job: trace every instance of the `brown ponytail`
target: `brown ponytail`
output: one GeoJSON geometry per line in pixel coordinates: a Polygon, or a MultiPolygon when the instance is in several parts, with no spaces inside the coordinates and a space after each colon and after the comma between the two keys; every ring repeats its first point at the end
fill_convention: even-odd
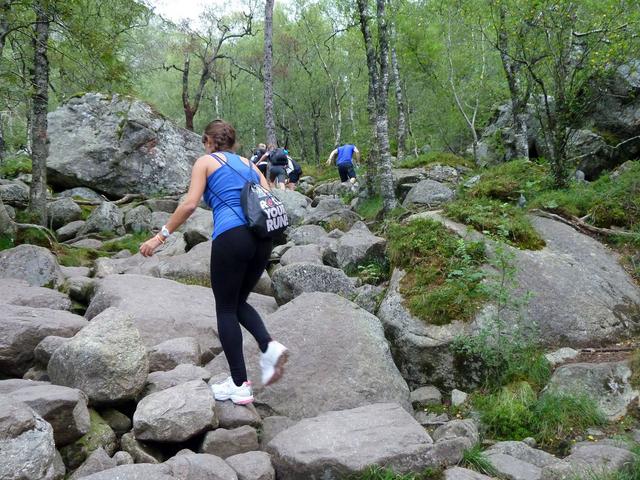
{"type": "Polygon", "coordinates": [[[236,143],[236,133],[234,127],[229,123],[220,119],[216,119],[208,124],[205,128],[203,138],[203,144],[208,139],[212,142],[214,151],[227,150],[233,150],[236,143]]]}

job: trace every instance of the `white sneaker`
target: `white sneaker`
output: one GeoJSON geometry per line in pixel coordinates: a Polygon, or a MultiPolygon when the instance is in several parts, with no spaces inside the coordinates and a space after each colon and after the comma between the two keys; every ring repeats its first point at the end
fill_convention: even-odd
{"type": "Polygon", "coordinates": [[[283,368],[288,358],[289,351],[283,345],[276,341],[271,341],[268,345],[267,351],[261,354],[260,364],[262,371],[262,385],[267,386],[279,380],[282,376],[284,371],[283,368]]]}
{"type": "Polygon", "coordinates": [[[211,389],[214,395],[215,400],[223,401],[231,399],[234,404],[245,405],[252,403],[254,399],[252,392],[251,383],[248,381],[244,382],[241,386],[236,386],[231,376],[224,381],[217,384],[211,385],[211,389]]]}

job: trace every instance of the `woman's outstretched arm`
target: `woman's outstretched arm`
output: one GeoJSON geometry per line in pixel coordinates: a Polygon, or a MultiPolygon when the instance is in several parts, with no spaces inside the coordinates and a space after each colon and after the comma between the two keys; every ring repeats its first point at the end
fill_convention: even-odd
{"type": "MultiPolygon", "coordinates": [[[[196,161],[192,169],[190,185],[185,199],[177,208],[166,223],[167,228],[171,234],[183,224],[196,209],[199,203],[205,189],[207,174],[207,163],[210,159],[206,156],[202,156],[196,161]]],[[[151,256],[156,248],[164,243],[164,239],[159,233],[141,245],[140,250],[141,254],[146,257],[151,256]]]]}

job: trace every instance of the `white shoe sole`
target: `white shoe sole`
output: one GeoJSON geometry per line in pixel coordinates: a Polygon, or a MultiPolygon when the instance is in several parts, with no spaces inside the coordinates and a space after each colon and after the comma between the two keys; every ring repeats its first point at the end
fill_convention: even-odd
{"type": "Polygon", "coordinates": [[[228,395],[214,395],[214,399],[218,401],[222,401],[231,400],[234,404],[245,405],[252,403],[254,400],[253,396],[248,397],[244,396],[228,395]]]}
{"type": "Polygon", "coordinates": [[[274,367],[274,373],[264,384],[265,387],[271,385],[275,383],[283,376],[284,372],[284,366],[288,360],[289,352],[286,348],[280,355],[274,367]]]}

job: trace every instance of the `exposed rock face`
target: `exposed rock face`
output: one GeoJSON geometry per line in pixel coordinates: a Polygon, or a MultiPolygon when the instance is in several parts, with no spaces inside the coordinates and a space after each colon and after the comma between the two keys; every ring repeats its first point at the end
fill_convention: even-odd
{"type": "Polygon", "coordinates": [[[55,310],[69,310],[71,307],[71,301],[67,296],[58,291],[46,288],[34,286],[30,286],[26,281],[15,279],[0,279],[0,292],[2,292],[2,298],[0,298],[0,303],[5,303],[20,306],[39,308],[47,308],[55,310]]]}
{"type": "Polygon", "coordinates": [[[37,345],[46,337],[52,335],[67,337],[73,336],[88,323],[84,318],[66,311],[8,305],[2,305],[0,309],[0,371],[3,375],[22,376],[34,363],[34,351],[37,345]]]}
{"type": "Polygon", "coordinates": [[[2,461],[0,461],[0,478],[11,480],[60,480],[64,474],[64,469],[60,473],[57,468],[57,453],[55,448],[53,432],[51,425],[29,407],[23,403],[5,396],[0,396],[0,451],[2,455],[2,461]]]}
{"type": "Polygon", "coordinates": [[[403,205],[405,207],[419,206],[426,207],[437,207],[449,202],[455,197],[455,191],[442,183],[429,179],[421,181],[409,190],[404,200],[403,205]]]}
{"type": "Polygon", "coordinates": [[[155,112],[150,106],[142,102],[118,95],[111,97],[91,93],[71,100],[57,110],[48,115],[48,135],[50,139],[50,152],[47,164],[49,180],[53,186],[65,188],[87,186],[111,196],[121,196],[133,192],[148,194],[178,194],[185,191],[189,181],[191,165],[203,152],[199,136],[175,125],[155,112]]]}
{"type": "Polygon", "coordinates": [[[320,479],[337,480],[362,471],[371,465],[383,465],[399,473],[422,471],[429,467],[456,464],[462,456],[463,444],[449,443],[444,449],[436,445],[426,432],[409,414],[396,404],[374,404],[353,409],[326,413],[317,417],[303,420],[277,435],[268,445],[278,478],[284,480],[320,479]]]}
{"type": "Polygon", "coordinates": [[[123,224],[123,214],[116,204],[105,201],[95,208],[79,232],[81,234],[107,232],[112,232],[122,236],[125,232],[123,224]]]}
{"type": "Polygon", "coordinates": [[[627,408],[639,397],[639,392],[632,387],[629,382],[632,374],[627,362],[615,362],[595,364],[578,363],[562,366],[555,371],[548,385],[549,391],[579,395],[587,393],[597,404],[610,421],[617,421],[627,413],[627,408]]]}
{"type": "Polygon", "coordinates": [[[133,420],[135,439],[160,442],[182,442],[202,432],[216,427],[218,423],[214,409],[215,403],[209,387],[203,380],[195,380],[151,394],[143,399],[138,405],[133,420]]]}
{"type": "Polygon", "coordinates": [[[10,278],[23,280],[34,286],[41,286],[56,287],[62,284],[64,277],[55,257],[48,249],[33,245],[23,244],[10,249],[5,250],[0,252],[0,278],[10,278]]]}
{"type": "MultiPolygon", "coordinates": [[[[151,347],[169,339],[189,336],[197,339],[200,344],[203,354],[216,353],[222,350],[217,336],[214,296],[209,288],[182,284],[169,280],[139,275],[112,275],[103,279],[99,284],[86,313],[86,317],[90,319],[109,307],[115,307],[128,313],[133,316],[135,325],[138,330],[145,345],[151,347]]],[[[249,301],[262,316],[272,312],[277,308],[275,299],[257,294],[250,294],[249,301]]]]}
{"type": "Polygon", "coordinates": [[[378,311],[378,315],[390,340],[393,356],[403,376],[411,386],[416,387],[430,383],[449,390],[456,387],[473,386],[478,379],[473,378],[473,370],[462,368],[456,363],[450,346],[456,336],[472,330],[472,324],[457,321],[447,325],[431,325],[416,317],[404,306],[404,300],[400,292],[400,283],[406,272],[394,270],[389,287],[378,311]]]}
{"type": "Polygon", "coordinates": [[[71,222],[80,220],[82,217],[82,210],[71,198],[65,197],[67,198],[62,198],[48,204],[48,220],[54,229],[58,229],[71,222]]]}
{"type": "Polygon", "coordinates": [[[20,389],[8,395],[15,400],[23,402],[30,407],[46,420],[53,427],[55,443],[58,448],[77,440],[89,431],[90,421],[86,395],[79,390],[55,385],[41,385],[20,389]]]}
{"type": "Polygon", "coordinates": [[[345,297],[349,297],[355,294],[355,289],[353,281],[341,270],[333,267],[308,263],[293,263],[276,270],[272,277],[272,283],[275,297],[277,302],[281,305],[292,300],[292,299],[305,292],[327,292],[339,294],[345,297]]]}
{"type": "Polygon", "coordinates": [[[97,404],[117,403],[124,400],[133,399],[143,390],[148,373],[148,362],[145,348],[130,316],[125,312],[112,308],[101,313],[69,341],[57,349],[49,361],[48,372],[53,383],[77,388],[86,393],[92,403],[97,404]]]}
{"type": "MultiPolygon", "coordinates": [[[[294,418],[310,417],[326,411],[345,409],[377,402],[395,402],[410,410],[409,391],[391,358],[388,345],[378,319],[345,299],[333,294],[317,293],[304,293],[265,319],[270,334],[290,350],[290,361],[287,365],[286,375],[277,383],[267,388],[255,387],[254,392],[258,408],[276,415],[282,415],[294,418]]],[[[250,379],[260,379],[257,350],[253,338],[246,340],[245,355],[250,379]]],[[[222,353],[207,366],[214,374],[227,371],[228,365],[222,353]]]]}

